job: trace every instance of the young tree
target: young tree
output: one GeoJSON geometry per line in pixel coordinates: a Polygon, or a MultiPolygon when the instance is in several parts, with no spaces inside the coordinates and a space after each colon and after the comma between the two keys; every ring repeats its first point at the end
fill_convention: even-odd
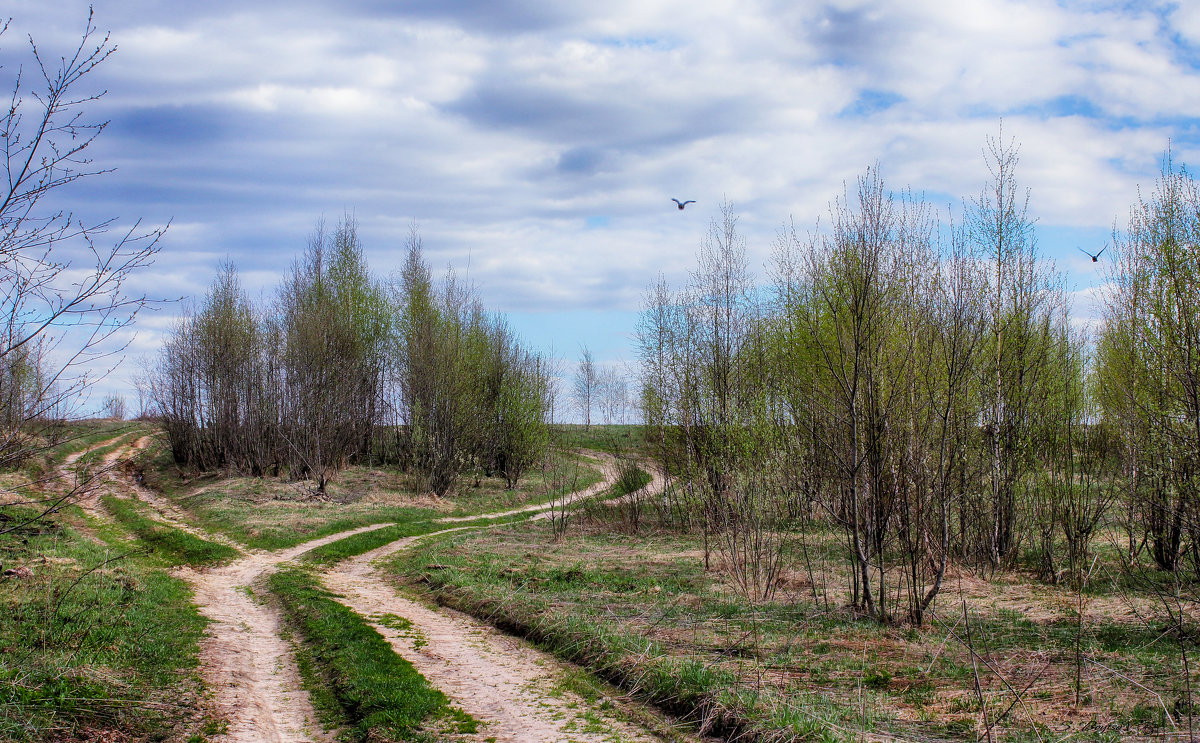
{"type": "Polygon", "coordinates": [[[1130,502],[1130,555],[1135,556],[1133,520],[1140,520],[1155,563],[1164,570],[1177,571],[1184,556],[1189,554],[1195,570],[1200,574],[1200,531],[1195,516],[1200,499],[1200,376],[1200,320],[1195,311],[1200,302],[1200,190],[1188,172],[1175,167],[1168,152],[1154,193],[1133,206],[1125,235],[1114,235],[1112,281],[1114,290],[1107,300],[1105,328],[1100,338],[1100,394],[1106,417],[1121,431],[1126,479],[1130,502]]]}
{"type": "Polygon", "coordinates": [[[978,510],[976,528],[985,534],[986,560],[995,568],[1011,558],[1019,545],[1018,522],[1019,491],[1033,465],[1037,447],[1033,420],[1040,414],[1036,407],[1042,398],[1030,392],[1046,381],[1056,324],[1063,319],[1064,296],[1047,264],[1037,256],[1033,221],[1028,214],[1029,190],[1021,191],[1015,177],[1020,154],[1014,141],[1004,141],[1002,129],[998,138],[988,138],[985,155],[992,179],[968,210],[968,238],[991,264],[992,280],[988,291],[989,345],[983,370],[986,393],[982,420],[989,460],[987,503],[978,510]]]}
{"type": "Polygon", "coordinates": [[[606,424],[618,423],[623,424],[627,422],[628,384],[620,369],[608,365],[600,370],[597,381],[597,396],[601,414],[606,424]]]}
{"type": "Polygon", "coordinates": [[[345,217],[330,234],[319,224],[301,261],[297,262],[279,290],[275,323],[284,350],[281,367],[285,394],[282,404],[282,438],[291,455],[290,473],[295,479],[314,478],[322,494],[330,477],[357,455],[369,453],[376,423],[376,404],[383,377],[384,343],[390,332],[390,317],[383,291],[368,272],[353,220],[345,217]]]}
{"type": "MultiPolygon", "coordinates": [[[[46,54],[31,38],[27,66],[2,69],[11,95],[0,115],[0,151],[5,177],[0,194],[0,358],[0,469],[12,468],[37,451],[52,420],[66,414],[72,400],[97,379],[86,367],[123,349],[111,344],[131,323],[148,298],[128,292],[126,282],[136,271],[151,264],[159,249],[160,229],[142,231],[139,223],[108,240],[106,235],[116,219],[85,223],[60,206],[69,202],[72,183],[107,172],[89,161],[88,151],[106,125],[89,117],[88,110],[103,93],[89,90],[89,75],[115,51],[107,36],[99,37],[90,12],[77,46],[64,54],[46,54]]],[[[9,25],[0,26],[1,43],[9,25]]],[[[0,529],[0,534],[20,525],[15,524],[0,529]]],[[[57,500],[46,507],[47,513],[59,504],[57,500]]]]}
{"type": "Polygon", "coordinates": [[[581,414],[586,430],[590,430],[591,417],[600,382],[600,371],[596,366],[592,352],[587,346],[582,346],[573,381],[573,397],[576,405],[581,414]]]}
{"type": "Polygon", "coordinates": [[[124,420],[126,416],[126,404],[123,396],[116,394],[110,394],[105,397],[101,404],[101,413],[103,417],[118,420],[124,420]]]}

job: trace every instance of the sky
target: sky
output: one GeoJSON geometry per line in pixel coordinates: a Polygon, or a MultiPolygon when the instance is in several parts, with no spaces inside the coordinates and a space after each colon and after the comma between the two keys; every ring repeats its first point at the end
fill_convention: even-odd
{"type": "MultiPolygon", "coordinates": [[[[73,185],[57,197],[83,219],[170,226],[155,265],[132,278],[130,289],[163,299],[202,298],[220,261],[233,260],[251,297],[269,297],[320,219],[355,218],[370,266],[383,277],[400,267],[409,230],[416,225],[435,271],[451,266],[477,286],[487,308],[504,313],[530,345],[572,363],[586,344],[604,364],[634,363],[633,335],[643,292],[660,271],[677,286],[686,280],[705,230],[726,200],[738,216],[754,270],[766,281],[772,243],[784,226],[813,230],[845,185],[876,164],[888,188],[914,190],[956,220],[989,179],[983,148],[1000,131],[1020,145],[1019,183],[1029,189],[1039,248],[1063,275],[1078,325],[1096,318],[1104,270],[1077,249],[1099,250],[1127,217],[1140,188],[1149,193],[1168,145],[1177,164],[1200,162],[1200,4],[997,0],[663,1],[407,0],[176,2],[94,0],[95,24],[118,48],[83,84],[89,93],[106,91],[86,112],[110,124],[89,151],[95,165],[114,171],[73,185]],[[670,198],[696,200],[681,213],[670,198]]],[[[74,50],[86,21],[89,4],[73,0],[7,0],[12,25],[0,41],[0,82],[11,89],[16,69],[29,64],[28,35],[48,59],[74,50]]],[[[127,395],[140,358],[152,358],[184,303],[167,301],[140,315],[122,363],[92,393],[127,395]]]]}

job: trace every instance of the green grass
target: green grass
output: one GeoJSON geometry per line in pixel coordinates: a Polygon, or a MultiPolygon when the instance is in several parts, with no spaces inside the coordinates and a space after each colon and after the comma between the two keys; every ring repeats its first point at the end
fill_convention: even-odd
{"type": "Polygon", "coordinates": [[[355,741],[407,741],[428,737],[429,729],[439,721],[450,720],[458,732],[473,732],[475,722],[459,711],[452,710],[443,694],[431,686],[409,662],[398,656],[380,634],[321,587],[313,574],[298,568],[284,568],[269,579],[270,590],[278,598],[286,616],[305,646],[311,667],[309,672],[319,676],[349,726],[346,736],[355,741]]]}
{"type": "MultiPolygon", "coordinates": [[[[21,568],[22,576],[0,578],[0,731],[0,740],[39,741],[83,739],[100,731],[114,731],[123,739],[154,740],[165,738],[184,739],[214,723],[199,716],[198,645],[206,622],[192,604],[189,586],[163,569],[159,560],[140,554],[130,554],[119,530],[100,526],[98,542],[81,534],[59,515],[52,521],[43,521],[0,537],[0,563],[5,568],[21,568]]],[[[21,509],[0,508],[0,522],[9,523],[25,515],[21,509]]]]}
{"type": "Polygon", "coordinates": [[[534,505],[542,505],[570,493],[585,489],[602,480],[603,475],[591,458],[574,454],[559,454],[547,471],[533,470],[524,475],[513,490],[505,489],[503,481],[497,478],[483,478],[478,487],[464,487],[451,498],[455,506],[454,510],[446,515],[456,517],[470,516],[534,505]]]}
{"type": "MultiPolygon", "coordinates": [[[[224,534],[249,547],[273,550],[285,548],[331,534],[380,523],[407,524],[430,521],[445,516],[467,516],[546,502],[563,492],[563,484],[537,470],[524,477],[515,490],[505,490],[497,478],[483,478],[477,488],[465,483],[462,492],[446,498],[444,510],[413,504],[417,495],[412,489],[412,478],[393,470],[370,470],[362,466],[344,470],[331,485],[328,499],[313,498],[304,492],[304,485],[271,478],[236,478],[224,480],[211,476],[186,478],[172,462],[169,453],[160,447],[149,456],[145,475],[147,485],[167,497],[190,515],[192,521],[210,532],[224,534]]],[[[563,461],[578,462],[577,472],[565,489],[572,490],[592,484],[602,478],[599,470],[578,456],[563,461]]]]}
{"type": "Polygon", "coordinates": [[[37,434],[40,438],[33,442],[33,454],[20,465],[19,473],[30,482],[41,481],[53,475],[54,468],[62,464],[68,456],[117,437],[148,434],[152,431],[142,423],[87,420],[48,426],[37,434]]]}
{"type": "MultiPolygon", "coordinates": [[[[403,538],[426,535],[446,531],[462,531],[509,524],[530,519],[539,511],[530,511],[499,517],[484,516],[466,521],[419,521],[395,524],[350,536],[313,549],[300,556],[300,561],[314,565],[330,565],[345,559],[365,553],[403,538]]],[[[635,467],[624,469],[618,482],[604,493],[597,495],[595,499],[619,497],[645,486],[652,479],[649,474],[635,467]]],[[[574,504],[575,509],[584,504],[574,504]]]]}
{"type": "MultiPolygon", "coordinates": [[[[801,736],[818,734],[818,739],[841,739],[832,731],[849,726],[848,720],[857,716],[854,706],[812,695],[793,699],[786,691],[751,686],[747,677],[719,657],[694,652],[681,654],[620,618],[706,592],[710,582],[694,562],[663,564],[634,558],[625,550],[600,567],[594,557],[619,538],[602,536],[582,550],[578,541],[557,547],[525,539],[511,528],[482,535],[446,534],[396,558],[390,569],[395,573],[418,576],[440,602],[478,616],[508,631],[530,638],[555,654],[687,720],[702,721],[713,731],[726,736],[744,735],[748,740],[782,731],[801,736]],[[490,547],[497,541],[513,546],[515,552],[499,554],[490,547]]],[[[748,622],[755,608],[737,604],[748,622]]]]}
{"type": "Polygon", "coordinates": [[[646,454],[645,427],[640,425],[605,425],[595,424],[586,430],[583,425],[559,424],[552,427],[552,431],[560,445],[568,449],[592,449],[613,454],[632,453],[642,455],[646,454]]]}
{"type": "MultiPolygon", "coordinates": [[[[662,530],[633,535],[610,532],[603,516],[556,534],[546,524],[532,523],[481,532],[438,536],[395,558],[387,568],[396,581],[423,583],[436,600],[543,643],[548,649],[622,687],[639,689],[648,699],[683,716],[716,715],[726,730],[752,740],[815,729],[836,739],[867,729],[911,739],[972,739],[979,706],[973,700],[973,673],[955,593],[920,627],[886,625],[863,619],[844,605],[844,593],[829,603],[812,600],[798,559],[788,587],[769,601],[746,601],[725,574],[719,553],[713,555],[713,570],[705,571],[701,538],[662,530]]],[[[997,740],[1032,735],[1035,726],[1047,721],[1073,729],[1092,720],[1127,737],[1162,732],[1160,719],[1138,722],[1137,710],[1161,706],[1156,696],[1088,665],[1083,709],[1074,712],[1070,691],[1077,626],[1069,614],[1054,616],[1062,597],[1014,585],[1017,601],[1038,601],[1030,612],[993,605],[986,584],[975,582],[972,589],[986,591],[983,598],[968,597],[973,645],[1008,676],[1029,685],[1024,701],[1006,720],[997,740]]],[[[1177,648],[1156,624],[1096,617],[1086,624],[1079,642],[1085,655],[1161,694],[1169,706],[1182,692],[1177,648]]],[[[994,706],[1014,700],[996,675],[982,667],[983,682],[994,706]]],[[[809,545],[813,552],[845,549],[833,539],[809,545]]]]}
{"type": "Polygon", "coordinates": [[[112,450],[115,444],[136,439],[155,431],[144,423],[134,422],[104,421],[83,421],[68,424],[62,440],[48,451],[51,462],[60,463],[72,454],[87,450],[103,442],[118,439],[103,447],[98,447],[103,454],[112,450]]]}
{"type": "Polygon", "coordinates": [[[239,551],[229,546],[209,541],[169,525],[154,521],[144,516],[137,505],[132,501],[106,494],[100,497],[104,507],[120,523],[132,532],[143,543],[155,553],[175,564],[181,563],[196,566],[211,564],[235,558],[240,555],[239,551]]]}
{"type": "Polygon", "coordinates": [[[424,521],[396,524],[369,531],[359,533],[313,549],[300,556],[300,561],[314,565],[330,565],[345,559],[365,553],[403,538],[418,536],[454,529],[471,529],[514,522],[532,518],[533,512],[492,519],[484,517],[463,522],[448,522],[424,521]]]}

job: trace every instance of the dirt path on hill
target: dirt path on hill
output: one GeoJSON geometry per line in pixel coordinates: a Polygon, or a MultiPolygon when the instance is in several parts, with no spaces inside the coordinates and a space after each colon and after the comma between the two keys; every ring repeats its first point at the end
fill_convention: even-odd
{"type": "Polygon", "coordinates": [[[91,476],[84,475],[81,479],[77,466],[79,460],[94,450],[110,444],[121,437],[117,436],[112,439],[102,441],[92,446],[66,456],[57,468],[57,476],[61,484],[69,491],[75,491],[68,502],[78,505],[88,515],[98,519],[106,519],[107,515],[100,506],[99,498],[104,488],[105,473],[95,474],[91,476]]]}
{"type": "Polygon", "coordinates": [[[244,546],[223,534],[213,533],[192,525],[188,520],[188,515],[168,499],[163,497],[146,487],[121,468],[121,460],[133,458],[141,451],[149,447],[152,442],[152,436],[143,436],[132,443],[118,448],[104,457],[105,472],[102,477],[109,493],[117,497],[135,499],[150,507],[154,519],[203,539],[244,550],[244,546]]]}

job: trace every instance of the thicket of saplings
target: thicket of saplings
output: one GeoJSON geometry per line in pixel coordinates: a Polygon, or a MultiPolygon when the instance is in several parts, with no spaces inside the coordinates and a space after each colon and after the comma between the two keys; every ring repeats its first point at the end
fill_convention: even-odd
{"type": "Polygon", "coordinates": [[[505,478],[509,488],[548,452],[547,414],[551,407],[551,370],[543,358],[523,348],[502,318],[485,312],[478,298],[451,273],[435,283],[414,229],[403,269],[385,283],[369,272],[353,221],[343,220],[331,232],[320,225],[269,303],[251,304],[232,265],[223,266],[203,302],[175,326],[149,379],[152,398],[177,463],[190,468],[311,479],[320,493],[338,470],[352,463],[393,465],[417,474],[428,489],[445,495],[468,469],[505,478]]]}
{"type": "MultiPolygon", "coordinates": [[[[984,573],[1023,566],[1047,581],[1083,590],[1103,546],[1124,571],[1122,583],[1162,597],[1162,618],[1186,648],[1196,633],[1182,606],[1200,571],[1200,199],[1194,180],[1168,160],[1154,192],[1134,205],[1127,230],[1115,232],[1105,265],[1109,277],[1103,330],[1092,340],[1070,322],[1064,280],[1037,251],[1027,192],[1016,182],[1017,147],[991,139],[985,154],[993,177],[957,224],[940,224],[932,207],[911,193],[890,193],[874,168],[834,203],[826,229],[805,236],[790,230],[776,241],[770,281],[759,283],[750,272],[735,217],[727,207],[701,243],[698,264],[687,286],[676,292],[661,280],[649,290],[638,330],[647,440],[674,482],[656,504],[659,519],[704,535],[705,561],[714,552],[747,598],[770,599],[785,568],[804,569],[805,546],[833,531],[844,545],[849,600],[855,609],[880,621],[923,623],[952,563],[984,573]]],[[[814,600],[828,588],[808,564],[814,600]]]]}

